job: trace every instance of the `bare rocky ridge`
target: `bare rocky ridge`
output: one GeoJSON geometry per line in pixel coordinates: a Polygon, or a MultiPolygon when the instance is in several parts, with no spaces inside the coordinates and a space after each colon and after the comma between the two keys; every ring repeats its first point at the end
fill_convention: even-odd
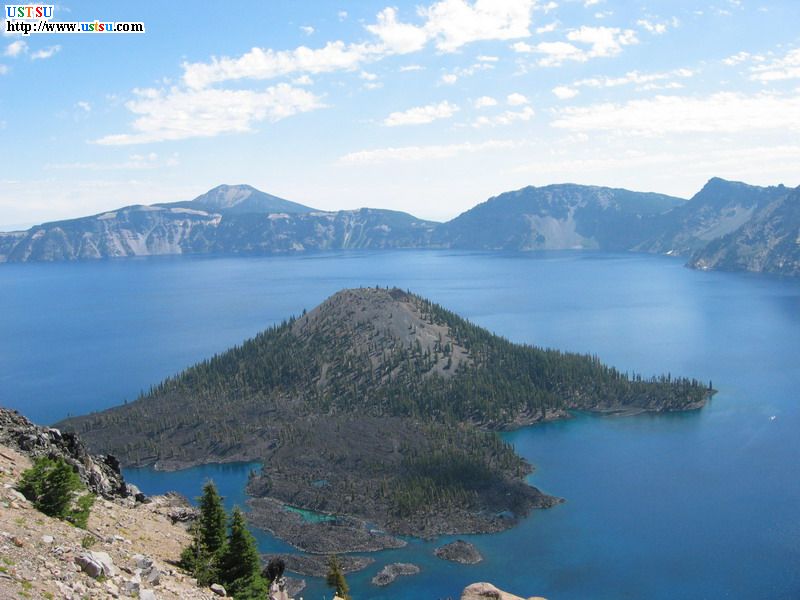
{"type": "MultiPolygon", "coordinates": [[[[460,600],[527,600],[524,598],[501,590],[489,583],[482,582],[472,584],[466,587],[462,593],[460,600]]],[[[547,600],[538,596],[526,598],[528,600],[547,600]]]]}

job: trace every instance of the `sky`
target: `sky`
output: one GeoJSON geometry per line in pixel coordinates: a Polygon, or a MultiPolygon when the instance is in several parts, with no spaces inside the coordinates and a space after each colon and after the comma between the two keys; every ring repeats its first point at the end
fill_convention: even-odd
{"type": "Polygon", "coordinates": [[[273,1],[217,3],[162,2],[70,2],[55,5],[53,21],[143,21],[145,34],[23,35],[2,32],[0,48],[0,231],[96,213],[122,206],[191,199],[217,185],[246,183],[269,193],[325,210],[375,207],[406,211],[424,219],[446,220],[499,193],[525,186],[569,182],[660,192],[690,198],[714,175],[759,185],[800,185],[800,3],[796,0],[567,0],[273,1]]]}

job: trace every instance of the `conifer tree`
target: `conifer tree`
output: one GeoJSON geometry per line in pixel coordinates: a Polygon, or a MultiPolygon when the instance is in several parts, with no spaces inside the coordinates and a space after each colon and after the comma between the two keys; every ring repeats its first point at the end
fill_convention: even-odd
{"type": "Polygon", "coordinates": [[[339,559],[336,555],[331,555],[328,560],[328,572],[326,578],[326,582],[329,587],[333,588],[335,593],[346,600],[351,600],[351,596],[349,594],[349,587],[345,579],[339,559]]]}
{"type": "Polygon", "coordinates": [[[231,516],[230,531],[226,545],[219,562],[219,574],[220,580],[236,600],[263,600],[267,596],[268,588],[266,580],[262,577],[260,559],[255,540],[247,528],[243,514],[239,508],[235,507],[231,516]]]}
{"type": "Polygon", "coordinates": [[[89,512],[94,500],[94,494],[85,494],[76,499],[76,492],[85,491],[85,487],[73,467],[61,458],[53,459],[46,457],[37,458],[33,467],[23,472],[18,488],[21,493],[32,502],[35,508],[50,516],[66,520],[82,528],[86,528],[89,512]]]}
{"type": "Polygon", "coordinates": [[[204,486],[202,495],[199,502],[200,513],[199,526],[200,541],[207,551],[214,555],[220,554],[224,547],[226,539],[226,513],[220,496],[213,481],[209,480],[204,486]]]}
{"type": "Polygon", "coordinates": [[[193,538],[192,544],[181,552],[181,565],[193,574],[199,585],[205,586],[215,582],[219,575],[218,566],[220,559],[225,547],[226,537],[226,513],[220,496],[213,482],[209,480],[204,486],[202,495],[199,499],[200,516],[191,531],[193,538]]]}

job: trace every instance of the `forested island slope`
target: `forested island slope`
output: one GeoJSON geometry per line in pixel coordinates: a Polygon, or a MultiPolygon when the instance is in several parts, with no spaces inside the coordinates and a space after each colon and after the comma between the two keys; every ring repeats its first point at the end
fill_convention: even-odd
{"type": "Polygon", "coordinates": [[[124,465],[150,465],[170,469],[211,462],[261,460],[265,467],[250,481],[250,493],[303,508],[366,519],[396,533],[423,534],[495,530],[507,527],[532,507],[549,506],[554,500],[523,482],[531,468],[494,431],[566,416],[570,409],[602,411],[667,411],[700,408],[711,392],[698,381],[666,376],[646,380],[603,365],[598,358],[514,344],[423,298],[397,289],[362,288],[340,291],[313,310],[271,328],[235,348],[196,365],[158,385],[136,401],[120,407],[62,422],[59,426],[79,432],[92,449],[117,455],[124,465]]]}

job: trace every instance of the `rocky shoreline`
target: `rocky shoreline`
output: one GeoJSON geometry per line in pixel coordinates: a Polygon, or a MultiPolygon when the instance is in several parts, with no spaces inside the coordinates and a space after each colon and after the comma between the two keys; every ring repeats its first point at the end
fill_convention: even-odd
{"type": "Polygon", "coordinates": [[[296,512],[286,510],[283,503],[271,498],[252,498],[248,502],[251,509],[247,516],[249,521],[258,528],[265,530],[306,553],[323,555],[356,552],[369,552],[387,549],[404,547],[407,543],[399,538],[369,528],[363,520],[347,516],[338,516],[330,520],[319,522],[309,521],[296,512]]]}

